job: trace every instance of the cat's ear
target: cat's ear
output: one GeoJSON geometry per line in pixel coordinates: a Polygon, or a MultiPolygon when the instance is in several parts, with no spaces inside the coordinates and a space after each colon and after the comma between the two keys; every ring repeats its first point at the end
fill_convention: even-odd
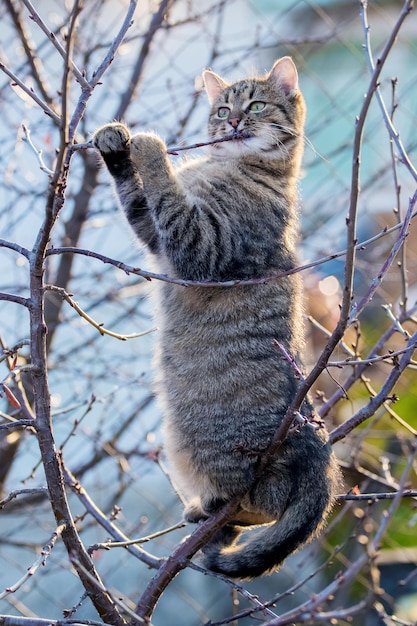
{"type": "Polygon", "coordinates": [[[276,61],[273,66],[268,75],[268,79],[273,81],[284,91],[287,96],[292,97],[298,92],[298,75],[296,67],[291,57],[285,56],[276,61]]]}
{"type": "Polygon", "coordinates": [[[221,92],[227,87],[227,83],[219,76],[215,73],[210,70],[205,70],[202,75],[202,76],[210,104],[211,103],[216,100],[221,92]]]}

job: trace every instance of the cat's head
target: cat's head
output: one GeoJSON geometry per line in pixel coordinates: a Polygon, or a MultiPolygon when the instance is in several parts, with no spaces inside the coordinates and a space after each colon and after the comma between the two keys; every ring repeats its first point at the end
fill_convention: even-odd
{"type": "Polygon", "coordinates": [[[202,75],[211,107],[208,129],[210,139],[221,139],[225,137],[236,136],[234,140],[211,145],[212,154],[221,157],[237,157],[254,154],[267,158],[291,158],[302,143],[305,112],[305,104],[298,86],[298,75],[294,63],[290,57],[283,57],[275,62],[272,68],[266,76],[244,79],[230,84],[213,72],[207,69],[202,75]]]}

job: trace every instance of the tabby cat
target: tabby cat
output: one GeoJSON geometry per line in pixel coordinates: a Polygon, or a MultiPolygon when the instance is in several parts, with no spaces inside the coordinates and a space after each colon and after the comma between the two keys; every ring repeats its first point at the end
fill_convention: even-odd
{"type": "MultiPolygon", "coordinates": [[[[159,345],[156,356],[156,390],[163,410],[165,451],[172,470],[173,482],[186,499],[185,519],[191,523],[204,519],[237,495],[242,501],[235,519],[214,537],[201,555],[205,566],[234,578],[251,578],[276,569],[287,556],[319,532],[332,506],[338,482],[338,471],[325,429],[307,426],[292,430],[265,472],[253,481],[260,454],[267,448],[299,384],[295,369],[276,346],[275,339],[296,359],[303,349],[300,275],[296,274],[264,282],[228,287],[181,286],[166,282],[159,284],[159,345]],[[269,524],[261,530],[251,532],[246,542],[238,543],[242,526],[269,524]]],[[[222,281],[266,277],[295,267],[297,183],[302,153],[305,105],[298,87],[297,71],[291,57],[279,58],[266,76],[246,79],[230,84],[210,70],[202,75],[211,106],[208,128],[210,139],[234,138],[210,145],[206,157],[187,160],[174,170],[168,158],[166,146],[158,136],[146,132],[132,136],[122,123],[109,123],[96,131],[93,140],[115,182],[120,203],[136,235],[146,245],[162,274],[198,281],[222,281]]],[[[313,407],[305,400],[300,412],[310,419],[313,415],[313,407]]]]}

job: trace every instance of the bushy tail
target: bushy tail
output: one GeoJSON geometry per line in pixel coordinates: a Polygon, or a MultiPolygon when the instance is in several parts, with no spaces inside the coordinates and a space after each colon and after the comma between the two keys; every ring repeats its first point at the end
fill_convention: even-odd
{"type": "Polygon", "coordinates": [[[335,470],[328,473],[327,480],[317,477],[313,484],[301,481],[294,490],[286,509],[277,521],[261,529],[250,531],[249,540],[237,544],[233,543],[239,534],[229,526],[219,532],[203,551],[203,565],[209,569],[232,578],[249,579],[277,570],[287,556],[315,537],[323,526],[327,516],[333,505],[335,493],[339,483],[339,472],[335,470]]]}

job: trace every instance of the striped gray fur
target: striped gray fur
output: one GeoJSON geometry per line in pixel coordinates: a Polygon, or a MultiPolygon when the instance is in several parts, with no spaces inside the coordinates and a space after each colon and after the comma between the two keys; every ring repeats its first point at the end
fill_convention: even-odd
{"type": "MultiPolygon", "coordinates": [[[[296,360],[304,350],[300,275],[296,274],[261,284],[220,287],[184,287],[165,282],[158,285],[158,314],[159,338],[155,362],[155,387],[164,416],[164,446],[175,486],[188,501],[184,517],[193,523],[205,518],[236,495],[243,499],[237,517],[210,542],[201,557],[207,567],[232,577],[249,578],[275,570],[289,554],[315,536],[322,527],[334,501],[340,475],[324,428],[303,427],[292,431],[263,475],[254,481],[259,456],[267,448],[299,384],[295,371],[273,342],[277,339],[296,360]],[[245,538],[244,543],[239,543],[240,526],[269,524],[245,538]]],[[[154,134],[142,133],[133,136],[121,123],[108,124],[96,131],[93,140],[113,177],[120,203],[137,237],[148,246],[160,272],[182,278],[204,281],[258,278],[296,267],[295,247],[297,234],[297,182],[302,154],[305,105],[298,87],[297,71],[289,56],[277,61],[267,76],[247,79],[229,84],[209,70],[203,76],[211,107],[208,126],[210,139],[234,135],[234,140],[211,145],[207,157],[187,160],[174,170],[169,160],[164,142],[154,134]]],[[[306,418],[315,415],[308,399],[301,409],[306,418]]]]}

